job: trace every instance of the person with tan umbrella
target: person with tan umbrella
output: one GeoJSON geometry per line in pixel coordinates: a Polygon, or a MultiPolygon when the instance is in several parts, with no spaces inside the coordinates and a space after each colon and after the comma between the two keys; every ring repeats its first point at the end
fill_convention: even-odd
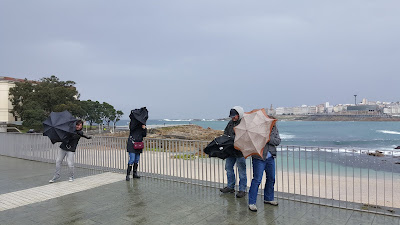
{"type": "Polygon", "coordinates": [[[264,108],[245,113],[239,125],[234,128],[235,134],[234,147],[242,152],[245,158],[252,156],[253,173],[253,177],[249,191],[249,209],[252,211],[257,211],[256,202],[259,186],[262,180],[263,175],[265,170],[266,176],[266,182],[264,190],[264,203],[277,206],[278,202],[274,201],[275,168],[276,146],[280,145],[281,139],[276,124],[277,120],[267,115],[267,114],[264,108]]]}

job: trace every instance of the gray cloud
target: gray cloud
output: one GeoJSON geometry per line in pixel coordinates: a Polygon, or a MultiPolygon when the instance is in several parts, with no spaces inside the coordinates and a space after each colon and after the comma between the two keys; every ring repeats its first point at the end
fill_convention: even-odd
{"type": "Polygon", "coordinates": [[[329,2],[313,0],[305,1],[164,1],[157,2],[138,1],[20,1],[2,0],[0,6],[0,75],[32,79],[37,79],[53,74],[64,80],[75,80],[82,99],[92,99],[108,102],[127,114],[133,107],[148,106],[151,118],[224,118],[232,105],[242,105],[247,111],[256,108],[273,106],[294,106],[304,104],[316,104],[327,101],[334,103],[352,103],[354,94],[373,100],[399,101],[397,93],[400,67],[397,63],[400,53],[398,41],[400,37],[398,9],[400,5],[399,1],[343,0],[329,2]]]}

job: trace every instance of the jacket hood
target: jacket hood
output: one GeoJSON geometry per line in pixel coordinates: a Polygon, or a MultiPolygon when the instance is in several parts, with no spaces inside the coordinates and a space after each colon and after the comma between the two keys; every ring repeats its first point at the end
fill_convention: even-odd
{"type": "Polygon", "coordinates": [[[146,123],[148,119],[148,111],[146,107],[141,107],[143,108],[132,110],[129,116],[129,117],[131,120],[135,120],[135,119],[141,123],[142,124],[146,124],[146,123]]]}
{"type": "Polygon", "coordinates": [[[239,119],[242,119],[244,114],[244,109],[240,106],[235,106],[231,109],[235,109],[239,114],[239,119]]]}

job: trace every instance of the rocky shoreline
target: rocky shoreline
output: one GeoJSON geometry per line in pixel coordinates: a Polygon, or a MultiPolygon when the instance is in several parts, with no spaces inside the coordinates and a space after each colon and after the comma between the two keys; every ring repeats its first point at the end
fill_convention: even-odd
{"type": "MultiPolygon", "coordinates": [[[[215,130],[210,128],[204,128],[200,126],[196,125],[179,125],[175,126],[168,126],[164,127],[148,128],[147,138],[169,139],[190,140],[194,140],[211,141],[215,138],[222,135],[223,131],[219,130],[215,130]]],[[[101,136],[127,137],[129,136],[129,130],[119,131],[115,133],[101,134],[101,136]]]]}

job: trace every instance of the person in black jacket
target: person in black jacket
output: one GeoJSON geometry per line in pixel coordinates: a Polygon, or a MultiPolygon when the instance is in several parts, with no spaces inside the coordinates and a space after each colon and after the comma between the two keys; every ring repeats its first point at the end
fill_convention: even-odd
{"type": "Polygon", "coordinates": [[[55,173],[53,177],[49,182],[49,183],[53,183],[60,178],[61,166],[62,162],[65,157],[67,158],[67,162],[69,169],[69,180],[71,183],[74,179],[74,157],[77,146],[79,141],[81,137],[83,137],[87,139],[91,139],[91,137],[88,137],[83,134],[82,129],[83,125],[83,121],[79,119],[76,123],[76,130],[74,134],[69,135],[61,144],[56,162],[56,169],[55,173]]]}
{"type": "Polygon", "coordinates": [[[132,115],[131,120],[129,125],[130,129],[130,134],[127,143],[127,151],[129,154],[128,168],[127,169],[126,181],[130,181],[130,175],[132,168],[133,170],[133,178],[140,178],[140,177],[137,173],[138,169],[138,165],[140,157],[141,152],[142,153],[143,149],[136,149],[134,148],[135,142],[143,142],[143,137],[146,137],[147,133],[147,129],[145,124],[143,123],[145,120],[140,121],[134,117],[132,115]]]}
{"type": "MultiPolygon", "coordinates": [[[[246,192],[247,182],[246,165],[246,161],[241,152],[242,151],[234,150],[234,153],[226,159],[225,169],[227,174],[227,186],[219,190],[223,193],[235,193],[235,187],[236,179],[234,171],[234,165],[236,164],[238,168],[239,178],[239,190],[236,195],[237,198],[241,198],[245,196],[246,192]]],[[[227,125],[224,131],[224,135],[226,135],[234,138],[235,134],[234,129],[235,126],[239,125],[240,122],[243,116],[244,112],[243,108],[239,106],[235,106],[230,110],[230,114],[229,116],[231,119],[227,125]]]]}

